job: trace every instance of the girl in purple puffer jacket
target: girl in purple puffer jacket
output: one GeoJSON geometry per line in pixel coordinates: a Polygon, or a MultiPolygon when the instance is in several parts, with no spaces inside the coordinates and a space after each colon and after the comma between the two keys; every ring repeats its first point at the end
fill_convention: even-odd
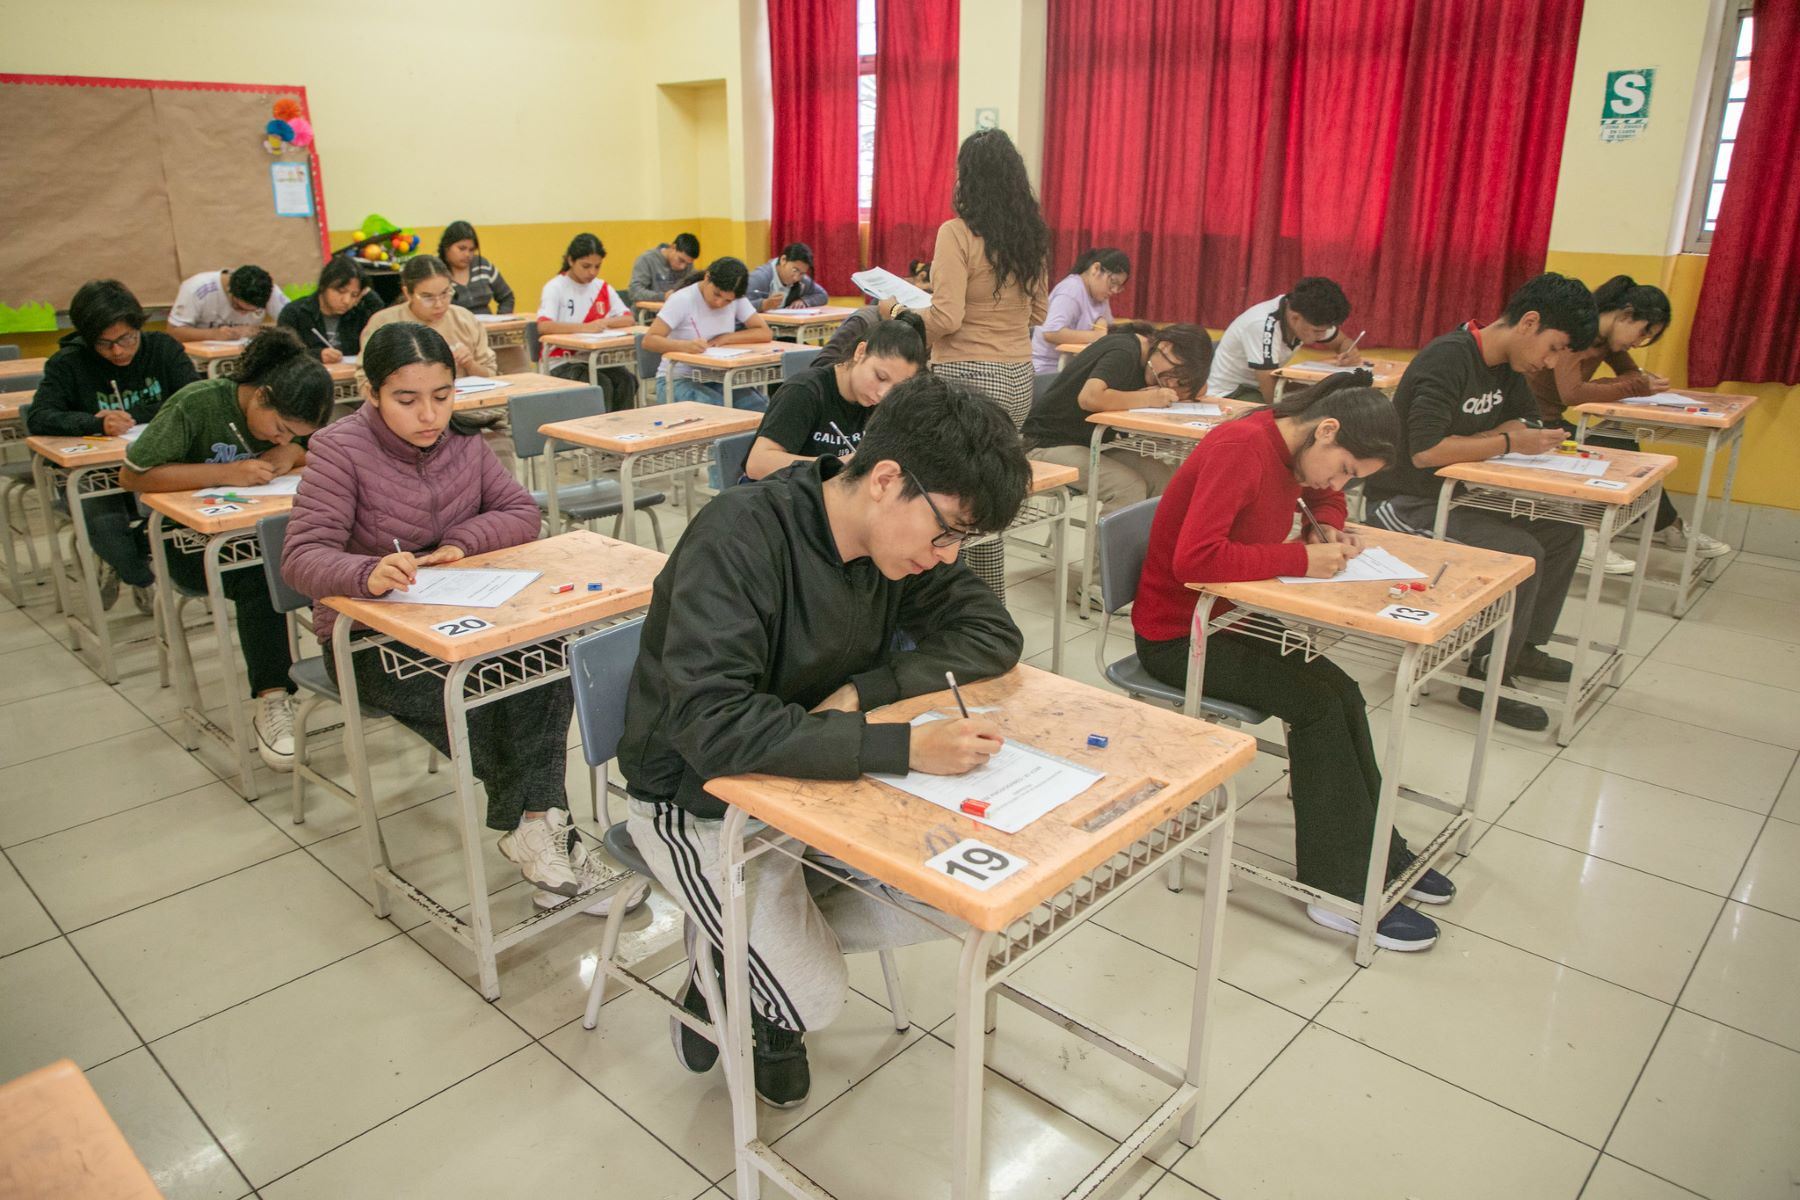
{"type": "MultiPolygon", "coordinates": [[[[421,324],[395,323],[372,332],[361,349],[366,401],[358,412],[331,425],[312,440],[307,471],[293,507],[283,555],[283,576],[292,587],[311,598],[339,595],[375,597],[410,583],[419,567],[440,565],[531,541],[539,534],[539,510],[527,491],[507,473],[476,431],[453,418],[455,359],[442,336],[421,324]]],[[[570,823],[564,779],[573,697],[569,683],[558,680],[474,709],[468,715],[472,770],[487,788],[487,826],[502,831],[498,849],[542,892],[545,907],[593,886],[585,855],[570,823]]],[[[441,680],[425,673],[401,681],[384,671],[375,654],[363,651],[354,657],[359,695],[449,755],[441,680]]],[[[314,633],[327,648],[338,614],[324,604],[314,604],[314,633]]],[[[327,650],[326,663],[336,678],[335,660],[327,650]]]]}

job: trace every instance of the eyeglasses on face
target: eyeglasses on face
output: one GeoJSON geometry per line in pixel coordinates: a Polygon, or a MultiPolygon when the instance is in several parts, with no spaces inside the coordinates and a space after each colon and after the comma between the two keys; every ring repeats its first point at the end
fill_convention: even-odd
{"type": "Polygon", "coordinates": [[[959,530],[952,527],[932,500],[928,492],[915,476],[908,470],[906,476],[920,496],[924,499],[942,532],[932,539],[932,546],[939,548],[948,548],[960,545],[969,538],[977,535],[977,530],[959,530]]]}
{"type": "Polygon", "coordinates": [[[93,348],[102,353],[115,349],[123,350],[134,349],[141,343],[141,332],[137,330],[130,330],[126,334],[110,339],[100,339],[95,342],[93,348]]]}

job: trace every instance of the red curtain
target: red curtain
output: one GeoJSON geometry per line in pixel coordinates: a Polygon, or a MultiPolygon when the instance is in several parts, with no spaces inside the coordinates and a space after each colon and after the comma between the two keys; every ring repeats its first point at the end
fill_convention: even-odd
{"type": "Polygon", "coordinates": [[[1689,345],[1688,381],[1695,386],[1713,386],[1725,380],[1800,384],[1800,182],[1793,173],[1800,160],[1800,72],[1800,7],[1791,0],[1759,0],[1755,7],[1749,85],[1689,345]]]}
{"type": "Polygon", "coordinates": [[[852,294],[851,273],[858,269],[859,249],[857,178],[857,72],[856,5],[854,0],[768,0],[774,133],[770,231],[771,253],[794,241],[808,242],[815,252],[816,280],[832,294],[852,294]]]}
{"type": "Polygon", "coordinates": [[[959,0],[877,0],[877,114],[869,260],[902,275],[910,259],[931,258],[937,227],[950,217],[956,155],[959,54],[959,0]]]}
{"type": "Polygon", "coordinates": [[[1303,274],[1327,275],[1343,285],[1354,309],[1346,327],[1367,332],[1366,345],[1418,346],[1466,319],[1494,317],[1513,288],[1543,268],[1581,13],[1579,0],[1493,0],[1478,6],[1423,0],[1237,0],[1229,5],[1166,0],[1120,5],[1114,0],[1052,0],[1049,15],[1043,200],[1053,235],[1053,271],[1062,272],[1087,245],[1118,245],[1132,256],[1135,277],[1114,308],[1162,320],[1196,320],[1220,328],[1251,303],[1280,294],[1303,274]]]}

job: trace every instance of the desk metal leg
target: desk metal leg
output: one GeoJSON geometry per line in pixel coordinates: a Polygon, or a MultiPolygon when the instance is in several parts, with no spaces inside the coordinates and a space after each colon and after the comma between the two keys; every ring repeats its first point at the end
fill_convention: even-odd
{"type": "Polygon", "coordinates": [[[954,1062],[952,1081],[952,1143],[950,1160],[952,1200],[973,1200],[982,1194],[982,1090],[984,1080],[988,999],[988,963],[996,937],[993,932],[972,930],[965,936],[960,962],[956,1002],[954,1062]]]}
{"type": "MultiPolygon", "coordinates": [[[[634,476],[636,456],[627,454],[618,464],[618,478],[621,507],[621,530],[622,540],[634,545],[641,545],[638,539],[637,511],[635,507],[635,485],[634,476]]],[[[694,514],[691,490],[688,495],[687,518],[691,520],[694,514]]]]}
{"type": "MultiPolygon", "coordinates": [[[[1412,714],[1411,704],[1397,703],[1391,707],[1387,743],[1382,762],[1382,781],[1372,833],[1359,922],[1355,960],[1358,966],[1365,967],[1372,963],[1375,947],[1374,941],[1381,916],[1387,881],[1388,854],[1404,758],[1405,739],[1412,714]]],[[[1396,675],[1397,683],[1402,687],[1415,678],[1419,648],[1410,644],[1402,652],[1396,675]]],[[[1484,701],[1484,709],[1494,694],[1499,673],[1489,670],[1490,679],[1484,701]]]]}
{"type": "Polygon", "coordinates": [[[1056,494],[1057,513],[1051,527],[1054,570],[1052,671],[1058,674],[1062,672],[1065,629],[1067,566],[1066,542],[1069,518],[1069,497],[1066,489],[1059,489],[1056,494]]]}
{"type": "MultiPolygon", "coordinates": [[[[1225,792],[1227,811],[1208,838],[1204,909],[1202,915],[1185,1078],[1195,1094],[1178,1130],[1181,1143],[1190,1148],[1197,1145],[1204,1112],[1205,1075],[1210,1058],[1211,1034],[1215,1023],[1209,1017],[1219,971],[1234,843],[1236,792],[1234,787],[1225,792]]],[[[1176,856],[1177,870],[1185,856],[1176,856]]]]}
{"type": "Polygon", "coordinates": [[[483,824],[476,800],[464,685],[470,671],[481,659],[454,664],[445,681],[445,716],[452,771],[456,786],[459,820],[470,911],[469,923],[474,942],[481,993],[490,1003],[500,998],[495,943],[482,851],[483,824]]]}
{"type": "Polygon", "coordinates": [[[1632,629],[1639,607],[1643,588],[1648,571],[1651,544],[1654,539],[1654,514],[1661,501],[1661,485],[1651,497],[1642,517],[1637,523],[1639,534],[1635,568],[1629,584],[1626,607],[1622,618],[1617,647],[1619,656],[1615,662],[1611,681],[1615,686],[1622,681],[1624,668],[1623,655],[1628,651],[1632,629]]]}
{"type": "Polygon", "coordinates": [[[340,616],[333,627],[331,652],[334,657],[344,722],[344,743],[354,786],[369,868],[370,897],[374,915],[385,919],[391,911],[382,873],[390,866],[381,831],[371,781],[363,719],[350,639],[352,621],[340,616]]]}
{"type": "Polygon", "coordinates": [[[559,502],[558,498],[559,482],[556,458],[557,442],[555,438],[546,436],[543,449],[543,459],[546,465],[548,478],[546,479],[548,535],[554,537],[561,533],[559,502]]]}
{"type": "Polygon", "coordinates": [[[748,985],[748,937],[743,836],[747,818],[743,809],[729,806],[721,827],[721,867],[728,893],[721,906],[726,1014],[714,1023],[722,1042],[720,1054],[731,1102],[738,1199],[760,1200],[761,1170],[756,1153],[758,1142],[756,1099],[753,1080],[751,1013],[748,985]]]}
{"type": "MultiPolygon", "coordinates": [[[[1474,831],[1473,815],[1477,812],[1485,768],[1485,761],[1503,683],[1502,672],[1488,670],[1484,686],[1463,809],[1471,818],[1465,825],[1458,839],[1457,854],[1466,856],[1470,850],[1474,831]]],[[[1516,593],[1508,593],[1506,614],[1493,630],[1490,662],[1504,662],[1508,652],[1515,610],[1516,593]]]]}
{"type": "MultiPolygon", "coordinates": [[[[98,563],[81,509],[81,481],[88,472],[78,468],[68,472],[65,485],[66,499],[74,532],[78,564],[80,568],[87,613],[88,633],[98,652],[101,677],[109,684],[118,684],[118,675],[107,613],[101,601],[98,583],[98,563]]],[[[67,612],[69,626],[79,648],[79,623],[72,612],[67,612]]]]}
{"type": "MultiPolygon", "coordinates": [[[[1743,437],[1741,424],[1731,434],[1729,452],[1720,501],[1719,531],[1718,536],[1721,541],[1729,541],[1730,519],[1733,491],[1743,437]]],[[[1724,568],[1723,555],[1720,559],[1709,562],[1705,568],[1709,580],[1716,579],[1724,568]]],[[[1713,438],[1720,436],[1716,433],[1709,438],[1708,453],[1712,453],[1714,446],[1713,438]]],[[[1695,525],[1696,531],[1701,531],[1702,527],[1697,516],[1695,525]]]]}
{"type": "MultiPolygon", "coordinates": [[[[40,509],[44,516],[48,544],[48,553],[53,585],[53,593],[58,611],[67,614],[71,611],[72,600],[67,591],[67,572],[61,553],[57,528],[52,472],[47,460],[34,455],[33,466],[34,481],[38,494],[40,509]]],[[[79,649],[78,639],[73,645],[79,649]]]]}
{"type": "Polygon", "coordinates": [[[246,697],[249,691],[249,682],[242,658],[235,645],[230,622],[230,607],[223,589],[223,571],[219,560],[227,539],[213,536],[208,541],[203,557],[205,578],[216,639],[216,651],[223,667],[221,674],[227,689],[227,712],[240,781],[240,792],[246,800],[256,800],[259,794],[255,778],[250,741],[252,734],[246,712],[246,697]]]}
{"type": "Polygon", "coordinates": [[[1087,508],[1084,535],[1081,591],[1077,601],[1077,611],[1080,619],[1089,620],[1089,597],[1097,557],[1099,501],[1097,496],[1101,450],[1105,432],[1104,427],[1097,427],[1090,441],[1090,460],[1086,483],[1087,508]]]}
{"type": "MultiPolygon", "coordinates": [[[[1595,561],[1589,571],[1581,617],[1576,633],[1570,678],[1564,689],[1565,695],[1556,728],[1555,740],[1559,746],[1569,745],[1579,713],[1580,699],[1586,677],[1585,668],[1599,610],[1604,574],[1602,567],[1611,547],[1616,513],[1613,507],[1607,506],[1602,514],[1597,534],[1595,561]]],[[[1627,610],[1626,625],[1621,634],[1621,646],[1629,628],[1629,610],[1627,610]]],[[[1634,579],[1634,589],[1641,583],[1642,573],[1641,567],[1634,579]]],[[[1490,675],[1494,661],[1499,661],[1490,656],[1490,675]]]]}
{"type": "Polygon", "coordinates": [[[200,743],[199,722],[203,713],[203,704],[186,632],[179,618],[179,597],[173,586],[167,564],[166,517],[161,512],[152,510],[148,530],[157,599],[156,607],[161,623],[159,634],[164,640],[168,655],[173,661],[178,697],[185,718],[180,723],[182,745],[190,752],[197,750],[200,743]]]}
{"type": "MultiPolygon", "coordinates": [[[[1683,616],[1697,599],[1700,581],[1695,570],[1698,551],[1698,534],[1704,530],[1712,476],[1718,443],[1718,430],[1709,431],[1707,443],[1703,454],[1699,481],[1695,496],[1689,535],[1685,538],[1672,613],[1678,617],[1683,616]]],[[[1705,572],[1705,563],[1700,563],[1700,571],[1705,572]]],[[[1652,519],[1647,514],[1646,523],[1652,519]]]]}

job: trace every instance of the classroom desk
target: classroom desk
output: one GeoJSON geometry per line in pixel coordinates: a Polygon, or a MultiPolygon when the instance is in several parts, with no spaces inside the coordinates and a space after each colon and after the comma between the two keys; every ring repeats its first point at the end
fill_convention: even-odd
{"type": "Polygon", "coordinates": [[[324,364],[332,381],[334,402],[351,402],[360,399],[357,363],[353,361],[342,361],[332,364],[324,364]]]}
{"type": "Polygon", "coordinates": [[[664,306],[665,301],[657,300],[647,300],[633,303],[632,308],[634,316],[638,323],[647,327],[664,306]]]}
{"type": "Polygon", "coordinates": [[[662,554],[579,530],[462,560],[465,566],[537,570],[543,575],[502,606],[465,613],[454,606],[386,603],[362,598],[330,597],[319,600],[341,614],[331,635],[345,718],[345,736],[370,866],[375,914],[387,916],[389,893],[417,905],[424,915],[475,956],[482,995],[492,1002],[499,997],[497,954],[582,912],[601,894],[632,878],[629,872],[611,872],[598,888],[533,913],[504,930],[493,930],[482,849],[485,825],[470,761],[468,711],[532,688],[559,684],[568,679],[567,642],[648,605],[652,583],[666,560],[662,554]],[[384,670],[400,679],[428,673],[442,679],[469,904],[467,917],[459,916],[394,870],[378,823],[352,657],[353,653],[376,653],[384,670]],[[576,581],[576,592],[560,596],[552,590],[563,581],[576,581]],[[351,641],[352,623],[368,627],[376,633],[351,641]],[[604,581],[603,591],[585,591],[587,581],[604,581]]]}
{"type": "MultiPolygon", "coordinates": [[[[1330,359],[1313,359],[1292,361],[1276,371],[1276,385],[1273,400],[1280,400],[1288,383],[1304,386],[1322,381],[1334,373],[1330,359]]],[[[1391,394],[1398,385],[1407,364],[1399,361],[1364,358],[1363,363],[1374,375],[1374,388],[1391,394]]]]}
{"type": "Polygon", "coordinates": [[[32,402],[32,393],[13,393],[14,398],[7,398],[8,394],[0,393],[0,446],[13,442],[22,441],[26,435],[20,416],[21,409],[32,402]]]}
{"type": "Polygon", "coordinates": [[[232,605],[222,587],[226,570],[260,569],[263,560],[255,522],[291,511],[292,496],[249,497],[236,501],[179,491],[141,494],[140,501],[151,510],[148,530],[161,625],[158,633],[173,660],[182,710],[184,747],[195,752],[204,733],[229,750],[238,775],[237,789],[247,801],[260,796],[254,774],[256,755],[254,732],[245,706],[249,703],[249,683],[240,647],[231,627],[232,605]],[[167,564],[171,544],[179,551],[201,554],[207,595],[227,697],[228,729],[221,729],[207,714],[188,643],[178,615],[178,599],[167,564]]]}
{"type": "Polygon", "coordinates": [[[160,1200],[162,1195],[107,1111],[95,1090],[75,1063],[65,1058],[0,1085],[0,1197],[53,1197],[63,1200],[160,1200]]]}
{"type": "Polygon", "coordinates": [[[86,640],[98,654],[98,673],[109,685],[118,683],[115,650],[111,629],[112,617],[101,603],[98,584],[98,563],[80,507],[88,500],[104,496],[125,494],[117,482],[127,443],[121,438],[101,436],[28,436],[24,442],[33,455],[33,474],[50,534],[48,541],[52,577],[74,650],[80,653],[86,640]],[[84,604],[77,605],[56,534],[53,501],[58,489],[64,496],[73,530],[84,604]]]}
{"type": "Polygon", "coordinates": [[[626,368],[635,378],[637,374],[638,352],[642,337],[648,330],[646,326],[635,325],[611,330],[572,334],[540,334],[539,372],[548,374],[553,367],[572,362],[586,362],[589,385],[599,386],[599,371],[615,367],[626,368]],[[546,348],[557,348],[570,351],[569,355],[554,358],[546,352],[546,348]]]}
{"type": "MultiPolygon", "coordinates": [[[[1616,682],[1641,594],[1653,532],[1647,519],[1641,528],[1636,563],[1616,645],[1593,641],[1604,575],[1598,568],[1616,535],[1656,508],[1663,480],[1678,463],[1673,456],[1597,448],[1588,453],[1608,461],[1602,485],[1582,476],[1489,461],[1454,464],[1437,470],[1442,482],[1433,535],[1443,540],[1449,512],[1454,507],[1478,508],[1502,514],[1558,521],[1597,531],[1596,568],[1588,571],[1588,585],[1576,637],[1555,634],[1552,641],[1575,647],[1570,680],[1559,686],[1559,693],[1538,692],[1521,687],[1502,687],[1505,696],[1560,710],[1560,719],[1553,728],[1558,746],[1569,744],[1579,718],[1608,682],[1616,682]],[[1600,653],[1592,672],[1584,672],[1589,646],[1600,653]]],[[[1459,673],[1446,672],[1446,676],[1473,687],[1480,682],[1459,673]]]]}
{"type": "Polygon", "coordinates": [[[499,382],[499,387],[458,394],[453,402],[453,412],[464,413],[508,410],[511,396],[522,393],[563,390],[578,385],[570,381],[532,371],[490,377],[499,382]]]}
{"type": "Polygon", "coordinates": [[[827,305],[815,307],[787,308],[760,313],[778,339],[789,339],[801,345],[825,345],[844,321],[857,310],[851,308],[827,305]]]}
{"type": "MultiPolygon", "coordinates": [[[[1681,395],[1693,397],[1703,412],[1692,412],[1639,403],[1599,403],[1576,406],[1578,421],[1576,440],[1584,443],[1590,434],[1622,436],[1637,440],[1703,446],[1700,478],[1691,519],[1691,530],[1704,531],[1712,476],[1720,449],[1730,449],[1722,489],[1717,537],[1726,541],[1734,483],[1748,409],[1757,403],[1757,397],[1682,390],[1681,395]]],[[[1694,604],[1701,581],[1714,581],[1725,566],[1723,558],[1710,562],[1697,559],[1695,538],[1689,537],[1682,555],[1681,567],[1674,585],[1673,613],[1678,619],[1694,604]]],[[[1648,581],[1651,586],[1668,586],[1657,580],[1648,581]]]]}
{"type": "Polygon", "coordinates": [[[516,314],[470,313],[485,327],[489,345],[508,374],[532,370],[527,347],[526,328],[535,322],[535,317],[529,314],[516,314]]]}
{"type": "MultiPolygon", "coordinates": [[[[1067,572],[1066,539],[1070,509],[1068,488],[1080,477],[1076,468],[1029,459],[1032,475],[1027,496],[1018,514],[1004,531],[973,539],[966,545],[979,545],[1011,537],[1042,526],[1050,530],[1050,546],[1057,589],[1065,587],[1067,572]]],[[[1058,602],[1053,609],[1052,672],[1060,674],[1062,669],[1064,633],[1064,604],[1058,602]]]]}
{"type": "Polygon", "coordinates": [[[29,403],[30,397],[40,381],[48,358],[37,357],[6,360],[0,360],[0,395],[19,393],[19,403],[29,403]]]}
{"type": "Polygon", "coordinates": [[[229,340],[207,340],[182,343],[182,348],[197,370],[207,378],[230,375],[235,362],[241,357],[249,343],[249,339],[233,339],[229,340]]]}
{"type": "Polygon", "coordinates": [[[695,369],[691,378],[697,382],[719,383],[722,387],[724,407],[731,408],[734,390],[765,387],[779,383],[782,378],[782,357],[788,352],[804,348],[798,342],[750,343],[719,348],[735,351],[751,351],[728,358],[716,357],[710,353],[697,354],[682,352],[663,355],[664,362],[682,364],[695,369]]]}
{"type": "MultiPolygon", "coordinates": [[[[866,777],[851,781],[806,781],[751,774],[710,780],[706,789],[729,805],[721,830],[724,877],[739,879],[743,861],[768,852],[797,854],[809,846],[938,910],[945,932],[963,942],[956,1005],[949,1164],[952,1197],[963,1200],[983,1194],[981,1117],[986,1041],[1002,996],[1168,1084],[1172,1094],[1067,1196],[1081,1198],[1119,1185],[1125,1173],[1173,1127],[1188,1147],[1197,1143],[1226,892],[1223,872],[1209,864],[1186,1062],[1165,1061],[1012,981],[1018,971],[1099,909],[1205,840],[1214,865],[1230,861],[1236,806],[1229,779],[1254,759],[1255,739],[1022,665],[1000,678],[962,686],[969,704],[999,708],[988,716],[1006,733],[1042,750],[1108,773],[1088,791],[1011,836],[866,777]],[[994,864],[993,851],[1020,866],[981,890],[965,879],[994,864]],[[942,856],[970,839],[987,849],[949,871],[942,856]],[[744,840],[748,820],[757,819],[788,838],[744,840]],[[1096,749],[1085,744],[1091,731],[1105,731],[1110,745],[1096,749]]],[[[741,887],[725,898],[723,913],[726,995],[724,1066],[732,1100],[739,1200],[755,1200],[764,1174],[793,1196],[817,1198],[826,1194],[757,1136],[757,1102],[752,1089],[745,899],[741,887]]],[[[929,710],[956,711],[950,694],[940,691],[875,710],[880,716],[904,720],[929,710]]]]}
{"type": "Polygon", "coordinates": [[[617,471],[624,516],[621,530],[627,541],[636,542],[636,511],[634,507],[636,484],[648,478],[705,466],[715,461],[715,442],[723,436],[756,430],[762,415],[698,402],[676,402],[545,424],[539,428],[545,439],[544,454],[552,483],[548,491],[547,516],[550,530],[559,529],[560,516],[556,482],[556,458],[558,442],[583,449],[592,472],[617,471]]]}
{"type": "Polygon", "coordinates": [[[1395,667],[1395,694],[1381,769],[1382,781],[1363,902],[1350,902],[1248,862],[1233,862],[1234,873],[1289,896],[1328,908],[1360,923],[1354,961],[1361,967],[1372,962],[1377,924],[1421,874],[1454,845],[1458,854],[1468,853],[1499,689],[1497,671],[1485,685],[1465,797],[1460,805],[1400,785],[1406,736],[1414,704],[1426,685],[1485,634],[1493,631],[1496,655],[1503,656],[1511,632],[1516,587],[1534,571],[1529,558],[1368,527],[1351,527],[1363,544],[1381,546],[1432,579],[1444,572],[1434,587],[1396,600],[1385,582],[1290,584],[1274,579],[1243,583],[1189,585],[1200,594],[1191,625],[1191,644],[1184,712],[1200,716],[1207,637],[1225,631],[1274,643],[1285,653],[1359,658],[1395,667]],[[1448,812],[1452,818],[1417,854],[1411,869],[1390,884],[1384,879],[1397,799],[1403,797],[1448,812]],[[1383,613],[1396,606],[1432,614],[1421,623],[1383,613]],[[1212,617],[1215,598],[1236,606],[1212,617]]]}

